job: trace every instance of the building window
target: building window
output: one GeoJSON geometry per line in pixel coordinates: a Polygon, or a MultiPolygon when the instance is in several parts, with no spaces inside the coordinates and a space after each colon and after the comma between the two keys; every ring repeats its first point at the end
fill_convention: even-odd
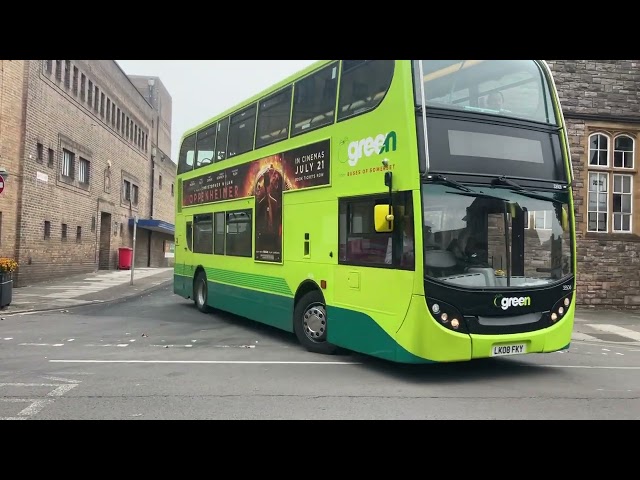
{"type": "Polygon", "coordinates": [[[65,60],[65,77],[64,84],[66,89],[70,89],[71,77],[71,64],[69,60],[65,60]]]}
{"type": "Polygon", "coordinates": [[[66,241],[67,239],[67,224],[63,224],[65,223],[61,224],[61,237],[62,241],[66,241]]]}
{"type": "Polygon", "coordinates": [[[44,221],[44,239],[50,239],[51,231],[51,226],[50,221],[44,221]]]}
{"type": "Polygon", "coordinates": [[[631,134],[614,132],[594,132],[589,137],[588,160],[589,171],[588,176],[587,203],[587,231],[603,233],[633,233],[633,223],[632,218],[633,198],[635,151],[635,138],[631,134]]]}
{"type": "Polygon", "coordinates": [[[125,203],[130,203],[135,207],[138,203],[138,185],[135,184],[128,180],[123,180],[123,196],[125,203]]]}
{"type": "Polygon", "coordinates": [[[86,78],[85,74],[81,74],[80,83],[80,98],[82,102],[86,102],[86,78]]]}
{"type": "Polygon", "coordinates": [[[66,177],[70,178],[74,178],[74,154],[66,149],[63,149],[63,159],[61,169],[61,174],[66,177]]]}
{"type": "Polygon", "coordinates": [[[90,108],[93,104],[93,95],[94,89],[92,80],[88,80],[87,97],[87,102],[90,108]]]}
{"type": "Polygon", "coordinates": [[[172,183],[171,186],[171,196],[174,196],[174,183],[172,183]]]}
{"type": "Polygon", "coordinates": [[[78,182],[85,184],[89,184],[90,174],[90,162],[87,160],[81,157],[79,162],[78,177],[78,182]]]}
{"type": "Polygon", "coordinates": [[[56,81],[60,82],[62,79],[62,61],[60,60],[55,60],[56,69],[55,74],[56,81]]]}
{"type": "Polygon", "coordinates": [[[43,146],[41,143],[37,143],[37,155],[36,159],[38,163],[43,163],[43,146]]]}
{"type": "Polygon", "coordinates": [[[81,243],[82,233],[82,228],[81,226],[77,226],[76,235],[76,241],[77,243],[81,243]]]}
{"type": "Polygon", "coordinates": [[[79,71],[78,69],[75,65],[73,68],[73,80],[72,87],[73,93],[76,97],[78,94],[78,83],[79,71]]]}
{"type": "Polygon", "coordinates": [[[162,175],[159,175],[159,188],[161,191],[162,187],[162,175]]]}
{"type": "Polygon", "coordinates": [[[612,196],[613,200],[612,204],[613,216],[613,232],[623,232],[628,233],[632,231],[631,215],[632,211],[632,189],[633,179],[632,175],[613,174],[613,189],[612,196]]]}
{"type": "Polygon", "coordinates": [[[51,148],[49,148],[48,151],[48,166],[52,168],[54,165],[54,150],[51,148]]]}

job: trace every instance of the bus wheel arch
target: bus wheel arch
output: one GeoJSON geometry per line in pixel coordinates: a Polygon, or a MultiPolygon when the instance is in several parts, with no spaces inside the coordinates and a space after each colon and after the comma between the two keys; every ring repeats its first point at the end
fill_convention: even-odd
{"type": "Polygon", "coordinates": [[[200,264],[195,270],[193,284],[193,298],[196,308],[202,312],[207,313],[211,311],[211,308],[207,305],[208,293],[208,282],[205,270],[200,264]]]}
{"type": "Polygon", "coordinates": [[[304,348],[311,352],[330,355],[336,353],[338,347],[326,341],[327,333],[328,321],[324,296],[320,288],[314,281],[307,280],[299,286],[294,298],[293,329],[296,336],[304,348]]]}

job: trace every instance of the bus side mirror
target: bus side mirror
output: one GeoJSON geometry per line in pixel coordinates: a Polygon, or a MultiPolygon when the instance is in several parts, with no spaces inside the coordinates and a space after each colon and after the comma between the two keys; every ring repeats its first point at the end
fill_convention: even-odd
{"type": "Polygon", "coordinates": [[[374,210],[374,220],[375,228],[376,232],[384,233],[385,232],[393,232],[393,219],[394,221],[393,209],[387,204],[382,204],[380,205],[375,205],[374,210]]]}
{"type": "Polygon", "coordinates": [[[567,210],[563,205],[562,210],[561,217],[561,224],[564,231],[566,232],[570,229],[569,223],[569,219],[567,210]]]}

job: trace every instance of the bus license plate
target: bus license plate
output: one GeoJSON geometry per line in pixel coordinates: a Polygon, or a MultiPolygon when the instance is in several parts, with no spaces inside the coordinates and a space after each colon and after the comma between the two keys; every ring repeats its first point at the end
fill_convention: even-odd
{"type": "Polygon", "coordinates": [[[494,345],[492,348],[491,356],[503,356],[525,354],[526,352],[526,344],[522,343],[523,344],[498,345],[494,345]]]}

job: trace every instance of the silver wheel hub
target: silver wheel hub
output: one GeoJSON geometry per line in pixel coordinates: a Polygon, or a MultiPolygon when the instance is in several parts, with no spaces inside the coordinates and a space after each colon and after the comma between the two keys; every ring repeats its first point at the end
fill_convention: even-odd
{"type": "Polygon", "coordinates": [[[315,342],[323,342],[326,336],[326,312],[323,306],[316,305],[308,308],[304,314],[304,330],[307,337],[315,342]]]}

